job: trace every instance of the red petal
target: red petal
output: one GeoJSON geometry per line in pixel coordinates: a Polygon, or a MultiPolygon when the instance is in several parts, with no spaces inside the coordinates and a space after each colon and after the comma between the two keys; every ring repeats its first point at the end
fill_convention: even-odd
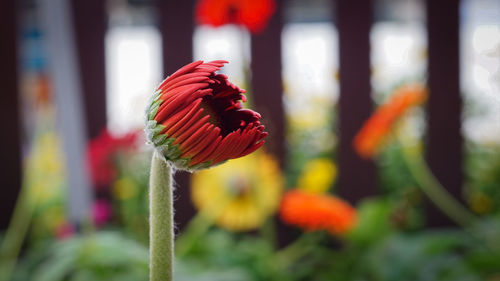
{"type": "Polygon", "coordinates": [[[189,165],[191,166],[199,164],[207,161],[207,159],[218,146],[222,139],[222,136],[219,135],[215,141],[214,141],[206,148],[199,154],[197,155],[191,160],[189,165]]]}
{"type": "Polygon", "coordinates": [[[264,145],[265,141],[259,141],[261,142],[257,143],[251,147],[250,147],[240,155],[237,157],[242,157],[247,155],[253,152],[259,148],[264,145]]]}
{"type": "Polygon", "coordinates": [[[171,94],[177,96],[173,99],[164,101],[167,105],[160,110],[159,109],[154,119],[159,122],[160,122],[167,118],[171,114],[175,112],[185,101],[187,96],[192,94],[196,91],[201,87],[209,85],[207,83],[196,83],[198,84],[188,85],[176,89],[174,94],[171,94]],[[179,94],[177,94],[177,89],[179,89],[179,94]]]}
{"type": "Polygon", "coordinates": [[[228,151],[232,149],[229,146],[234,140],[237,135],[237,133],[236,132],[232,132],[226,136],[220,144],[216,151],[213,152],[211,157],[209,157],[213,160],[212,164],[214,164],[222,161],[228,159],[225,157],[228,151]]]}
{"type": "Polygon", "coordinates": [[[186,150],[181,157],[182,158],[188,157],[192,157],[196,155],[202,150],[210,144],[219,136],[220,132],[220,128],[216,127],[205,137],[197,144],[190,149],[186,149],[186,150]]]}
{"type": "Polygon", "coordinates": [[[205,76],[207,77],[211,75],[211,73],[209,72],[198,72],[194,73],[188,73],[177,77],[173,79],[169,79],[169,81],[162,83],[158,88],[158,89],[167,88],[174,84],[179,82],[180,81],[194,77],[198,77],[205,76]]]}
{"type": "Polygon", "coordinates": [[[199,120],[200,115],[202,114],[204,110],[203,108],[199,108],[198,110],[187,123],[177,130],[176,131],[172,130],[172,137],[176,138],[182,134],[192,126],[190,125],[192,125],[199,120]]]}
{"type": "Polygon", "coordinates": [[[181,119],[178,122],[172,123],[171,122],[172,126],[168,129],[167,133],[169,136],[173,136],[173,133],[177,130],[187,122],[189,122],[196,114],[200,104],[201,104],[202,100],[203,99],[199,98],[190,105],[191,106],[185,107],[190,110],[189,111],[183,115],[181,119]]]}
{"type": "Polygon", "coordinates": [[[163,133],[166,131],[173,125],[184,117],[184,116],[190,109],[191,108],[187,107],[185,108],[184,108],[161,123],[161,124],[166,127],[159,133],[163,133]]]}
{"type": "Polygon", "coordinates": [[[201,82],[208,82],[209,78],[205,76],[194,76],[196,77],[186,78],[185,78],[176,83],[171,85],[167,87],[161,88],[162,91],[168,92],[178,87],[185,86],[183,85],[193,84],[201,82]]]}
{"type": "Polygon", "coordinates": [[[208,114],[200,119],[190,128],[184,132],[178,137],[176,139],[173,143],[173,145],[179,144],[189,137],[197,130],[201,128],[207,121],[210,117],[208,114]]]}
{"type": "Polygon", "coordinates": [[[213,129],[215,125],[208,123],[206,123],[198,130],[186,140],[181,143],[180,148],[182,152],[187,151],[204,139],[213,129]]]}
{"type": "Polygon", "coordinates": [[[203,63],[203,61],[199,60],[201,61],[196,61],[186,65],[175,72],[164,81],[167,82],[169,82],[168,81],[177,77],[183,74],[190,72],[203,63]]]}

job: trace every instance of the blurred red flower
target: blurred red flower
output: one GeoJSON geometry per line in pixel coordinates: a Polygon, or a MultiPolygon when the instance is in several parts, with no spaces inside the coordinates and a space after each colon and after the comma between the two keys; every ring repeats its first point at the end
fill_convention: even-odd
{"type": "Polygon", "coordinates": [[[269,19],[275,11],[275,4],[273,0],[199,0],[196,9],[196,19],[201,24],[211,25],[216,27],[228,24],[237,24],[245,26],[251,33],[258,33],[264,29],[269,19]]]}
{"type": "Polygon", "coordinates": [[[395,91],[388,102],[378,107],[371,117],[367,120],[354,138],[353,145],[357,153],[364,158],[370,158],[375,154],[384,139],[389,133],[392,127],[407,110],[412,107],[420,104],[424,102],[427,96],[427,90],[423,85],[417,84],[413,84],[411,85],[405,85],[395,90],[395,91]]]}
{"type": "Polygon", "coordinates": [[[346,202],[336,197],[330,195],[313,193],[300,190],[291,190],[284,194],[280,209],[280,214],[281,218],[285,223],[298,226],[308,231],[325,230],[333,234],[341,234],[350,230],[355,224],[357,216],[356,210],[346,202]]]}
{"type": "Polygon", "coordinates": [[[108,130],[103,130],[99,135],[99,136],[90,141],[87,152],[88,154],[91,176],[92,176],[92,181],[95,187],[100,188],[108,187],[117,176],[115,158],[117,153],[121,151],[132,151],[137,149],[137,141],[141,132],[139,131],[129,133],[122,136],[113,136],[108,130]]]}

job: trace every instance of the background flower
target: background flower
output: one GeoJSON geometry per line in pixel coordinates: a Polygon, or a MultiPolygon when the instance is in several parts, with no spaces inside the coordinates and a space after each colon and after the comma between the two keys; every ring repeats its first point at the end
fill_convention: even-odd
{"type": "Polygon", "coordinates": [[[273,0],[200,0],[197,5],[196,10],[196,18],[199,23],[211,25],[216,27],[227,24],[239,24],[245,26],[250,31],[254,33],[262,31],[265,27],[269,19],[274,12],[275,8],[275,4],[273,0]]]}
{"type": "Polygon", "coordinates": [[[422,85],[418,84],[412,84],[408,85],[405,85],[395,90],[395,91],[388,102],[378,107],[371,117],[364,124],[355,137],[353,144],[355,149],[360,156],[367,158],[371,157],[377,150],[396,122],[405,113],[412,107],[420,104],[425,101],[427,94],[426,88],[422,85]]]}
{"type": "Polygon", "coordinates": [[[303,172],[298,180],[297,187],[300,189],[310,192],[314,192],[319,193],[326,192],[332,185],[336,177],[337,173],[337,169],[334,163],[328,159],[324,158],[319,158],[310,161],[305,164],[303,172]]]}
{"type": "Polygon", "coordinates": [[[194,205],[202,212],[214,219],[219,226],[233,231],[244,231],[254,229],[262,224],[268,217],[274,213],[279,203],[283,186],[283,179],[276,160],[266,153],[256,153],[240,159],[232,160],[225,165],[196,173],[193,177],[191,194],[194,205]]]}
{"type": "Polygon", "coordinates": [[[317,194],[299,190],[291,190],[284,194],[280,209],[280,214],[283,221],[289,224],[298,226],[309,231],[326,230],[333,234],[339,234],[347,232],[355,225],[356,219],[356,210],[346,202],[334,196],[323,194],[317,194]]]}
{"type": "Polygon", "coordinates": [[[118,176],[115,163],[117,154],[119,152],[134,151],[138,149],[138,144],[139,131],[132,132],[121,136],[112,135],[108,130],[102,130],[98,137],[90,141],[88,148],[88,154],[90,165],[90,169],[94,186],[100,188],[109,187],[112,181],[118,176]]]}

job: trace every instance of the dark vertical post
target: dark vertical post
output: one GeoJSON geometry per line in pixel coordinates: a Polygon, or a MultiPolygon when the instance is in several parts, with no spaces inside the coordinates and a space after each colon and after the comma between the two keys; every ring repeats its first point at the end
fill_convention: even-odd
{"type": "MultiPolygon", "coordinates": [[[[181,1],[165,0],[158,0],[160,30],[163,43],[163,67],[165,75],[170,75],[181,67],[191,62],[193,58],[193,48],[192,48],[194,25],[193,17],[194,9],[194,0],[181,1]]],[[[174,179],[178,187],[176,191],[177,198],[174,202],[174,207],[176,211],[175,218],[175,222],[181,228],[186,225],[189,219],[196,213],[190,201],[190,192],[189,188],[190,182],[190,175],[186,172],[176,172],[174,179]]]]}
{"type": "Polygon", "coordinates": [[[285,160],[285,145],[283,100],[282,99],[283,93],[281,71],[281,34],[283,26],[282,14],[284,1],[276,1],[277,6],[275,13],[269,21],[267,27],[260,33],[251,35],[251,91],[255,109],[262,114],[262,121],[266,126],[266,130],[270,133],[266,140],[266,146],[272,154],[277,157],[282,168],[285,160]]]}
{"type": "Polygon", "coordinates": [[[340,137],[339,148],[339,172],[338,190],[340,195],[351,202],[356,202],[362,198],[376,193],[375,182],[375,170],[372,162],[360,158],[353,149],[352,141],[357,132],[372,112],[370,69],[370,30],[372,22],[372,13],[373,9],[371,0],[352,1],[348,0],[337,0],[337,7],[338,28],[339,40],[340,94],[339,105],[340,109],[339,124],[340,137]]]}
{"type": "Polygon", "coordinates": [[[84,102],[85,106],[84,110],[85,114],[87,130],[87,136],[90,138],[95,138],[106,125],[106,101],[105,68],[105,33],[107,25],[105,6],[106,1],[98,0],[87,0],[83,1],[77,0],[71,0],[74,23],[77,54],[81,77],[84,102]]]}
{"type": "MultiPolygon", "coordinates": [[[[459,85],[459,0],[452,0],[434,1],[427,1],[427,23],[429,56],[428,61],[428,77],[429,95],[427,111],[428,115],[428,123],[427,160],[432,171],[445,188],[454,196],[460,198],[462,179],[462,139],[460,131],[461,127],[461,101],[459,85]]],[[[451,225],[452,223],[449,219],[429,203],[428,212],[429,210],[428,220],[430,226],[438,226],[451,225]]]]}
{"type": "Polygon", "coordinates": [[[21,130],[20,113],[20,103],[18,91],[17,42],[18,44],[17,31],[17,1],[13,0],[0,1],[0,34],[2,34],[2,42],[0,45],[0,85],[2,85],[2,94],[0,94],[0,120],[4,121],[2,125],[3,127],[2,134],[0,138],[0,155],[2,155],[2,160],[0,163],[0,181],[4,187],[2,191],[0,210],[0,229],[5,229],[9,222],[21,185],[22,170],[21,161],[21,143],[20,134],[21,130]]]}
{"type": "MultiPolygon", "coordinates": [[[[265,125],[269,135],[266,140],[266,149],[277,158],[282,169],[284,168],[286,155],[285,146],[285,130],[283,100],[281,49],[281,34],[283,27],[283,13],[285,1],[276,1],[276,9],[275,13],[269,21],[267,27],[260,33],[251,35],[251,92],[255,110],[262,114],[262,123],[265,125]]],[[[281,247],[290,243],[293,239],[291,229],[285,225],[280,220],[276,220],[279,243],[281,247]]]]}

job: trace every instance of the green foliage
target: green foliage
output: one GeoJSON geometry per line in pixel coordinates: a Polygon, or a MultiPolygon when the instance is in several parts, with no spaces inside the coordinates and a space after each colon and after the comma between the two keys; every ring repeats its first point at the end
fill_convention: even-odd
{"type": "Polygon", "coordinates": [[[466,190],[467,200],[472,210],[480,214],[485,214],[498,213],[500,210],[500,146],[496,145],[486,146],[467,142],[466,147],[465,164],[466,190]]]}
{"type": "Polygon", "coordinates": [[[104,231],[86,236],[78,236],[65,240],[53,242],[29,253],[18,268],[13,280],[53,281],[66,280],[70,281],[91,280],[147,280],[148,270],[148,252],[147,248],[130,239],[125,237],[118,233],[104,231]],[[32,278],[26,279],[27,275],[32,278]]]}
{"type": "Polygon", "coordinates": [[[466,262],[463,252],[469,247],[470,239],[463,232],[447,231],[430,231],[412,235],[396,234],[388,237],[371,248],[362,259],[362,265],[355,280],[381,280],[385,281],[408,280],[437,281],[454,280],[482,280],[478,274],[472,270],[466,262]]]}

